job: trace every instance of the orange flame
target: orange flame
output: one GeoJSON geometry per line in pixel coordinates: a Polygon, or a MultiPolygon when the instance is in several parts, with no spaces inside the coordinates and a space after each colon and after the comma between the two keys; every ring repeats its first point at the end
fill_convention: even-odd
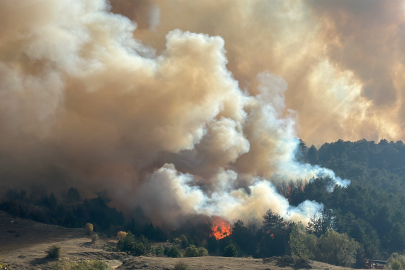
{"type": "Polygon", "coordinates": [[[268,230],[267,233],[268,234],[270,234],[271,238],[274,239],[274,234],[270,232],[272,231],[268,230]]]}
{"type": "Polygon", "coordinates": [[[215,237],[217,241],[218,240],[222,239],[232,234],[231,225],[230,223],[219,217],[215,217],[214,221],[212,223],[211,227],[211,231],[212,231],[210,235],[211,237],[215,237]]]}

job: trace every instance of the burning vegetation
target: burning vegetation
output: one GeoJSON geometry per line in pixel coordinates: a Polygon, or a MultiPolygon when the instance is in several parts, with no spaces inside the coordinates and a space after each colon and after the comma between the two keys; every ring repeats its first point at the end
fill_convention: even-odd
{"type": "Polygon", "coordinates": [[[215,237],[216,240],[219,240],[224,238],[232,234],[232,231],[231,224],[224,219],[223,219],[219,217],[215,217],[212,223],[211,228],[211,233],[210,235],[211,237],[215,237]]]}

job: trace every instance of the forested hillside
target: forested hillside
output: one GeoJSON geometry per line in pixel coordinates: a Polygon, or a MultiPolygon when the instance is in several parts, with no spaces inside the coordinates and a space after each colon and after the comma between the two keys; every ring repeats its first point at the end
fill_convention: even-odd
{"type": "Polygon", "coordinates": [[[331,214],[334,218],[333,223],[336,231],[347,234],[352,237],[362,245],[364,255],[369,258],[386,257],[393,251],[402,252],[405,248],[405,173],[405,146],[402,141],[394,142],[382,140],[378,143],[371,141],[362,140],[355,142],[347,142],[340,140],[333,143],[326,143],[317,150],[314,146],[308,147],[301,141],[300,148],[300,157],[303,162],[307,162],[331,169],[340,177],[352,180],[351,185],[346,188],[335,187],[334,192],[330,193],[325,190],[328,179],[317,179],[309,183],[303,190],[292,185],[289,199],[292,204],[296,205],[307,199],[324,203],[327,209],[331,209],[331,214]]]}

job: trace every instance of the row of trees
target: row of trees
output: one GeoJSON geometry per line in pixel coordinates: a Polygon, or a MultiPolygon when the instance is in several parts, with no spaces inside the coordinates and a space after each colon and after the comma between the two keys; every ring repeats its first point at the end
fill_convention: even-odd
{"type": "Polygon", "coordinates": [[[263,218],[263,222],[262,227],[255,232],[253,231],[241,221],[236,222],[233,226],[233,232],[230,236],[219,241],[222,246],[233,244],[241,256],[265,257],[278,256],[291,253],[294,257],[304,259],[314,259],[320,261],[342,266],[351,266],[357,263],[359,267],[363,267],[363,258],[360,254],[362,250],[360,244],[345,233],[336,232],[333,228],[333,217],[328,210],[324,210],[312,218],[307,227],[300,223],[293,223],[285,220],[277,214],[269,210],[263,218]]]}
{"type": "Polygon", "coordinates": [[[178,237],[171,237],[170,244],[166,243],[164,249],[161,245],[153,249],[143,235],[137,237],[130,232],[119,240],[117,246],[117,250],[129,252],[134,255],[156,254],[158,256],[178,257],[183,256],[192,257],[205,256],[209,253],[213,255],[220,255],[232,257],[237,256],[269,257],[282,255],[291,253],[294,257],[304,259],[312,259],[342,266],[352,266],[357,262],[359,266],[363,266],[363,257],[357,256],[361,250],[361,245],[345,233],[339,233],[334,230],[334,218],[329,210],[324,210],[312,218],[307,227],[300,223],[296,224],[285,220],[279,215],[269,210],[263,218],[263,224],[258,227],[251,223],[246,226],[242,221],[237,221],[233,226],[231,235],[220,240],[210,237],[201,240],[196,237],[187,236],[183,234],[178,237]]]}
{"type": "Polygon", "coordinates": [[[145,222],[141,223],[133,218],[128,222],[125,222],[124,214],[116,209],[108,206],[108,201],[103,194],[99,194],[98,198],[82,200],[78,191],[71,187],[64,195],[60,201],[56,197],[52,192],[50,195],[42,194],[39,197],[36,193],[27,196],[25,191],[8,190],[4,199],[0,204],[0,209],[15,217],[26,218],[39,222],[58,225],[73,228],[82,228],[88,223],[93,223],[95,232],[102,232],[110,236],[115,236],[118,231],[122,230],[131,231],[135,237],[140,237],[141,235],[147,239],[158,242],[163,242],[167,240],[167,234],[162,230],[151,223],[145,222]]]}
{"type": "Polygon", "coordinates": [[[304,227],[302,223],[292,225],[294,226],[290,235],[289,245],[291,253],[294,257],[305,259],[311,259],[339,266],[353,266],[356,262],[356,256],[360,247],[360,246],[353,238],[349,238],[346,234],[341,234],[334,231],[330,230],[318,237],[314,234],[310,233],[307,228],[304,227]]]}

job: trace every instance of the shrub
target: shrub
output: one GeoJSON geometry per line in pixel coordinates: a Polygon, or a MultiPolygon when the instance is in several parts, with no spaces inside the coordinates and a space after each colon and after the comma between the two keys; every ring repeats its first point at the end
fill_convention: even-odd
{"type": "Polygon", "coordinates": [[[174,266],[174,270],[188,270],[189,268],[188,264],[184,262],[179,262],[174,266]]]}
{"type": "Polygon", "coordinates": [[[350,238],[345,234],[341,234],[336,232],[330,229],[328,232],[320,237],[317,242],[317,253],[315,257],[316,260],[339,266],[350,266],[355,263],[356,259],[357,250],[359,247],[359,245],[354,239],[350,238]]]}
{"type": "Polygon", "coordinates": [[[397,260],[393,260],[393,262],[392,260],[389,266],[392,270],[398,270],[402,269],[402,267],[401,263],[397,260]]]}
{"type": "Polygon", "coordinates": [[[233,244],[226,246],[224,250],[224,256],[227,257],[237,257],[238,253],[237,249],[236,248],[233,244]]]}
{"type": "Polygon", "coordinates": [[[175,238],[173,241],[175,245],[176,245],[180,246],[181,244],[181,239],[179,238],[175,238]]]}
{"type": "Polygon", "coordinates": [[[167,245],[164,249],[164,254],[165,256],[169,256],[171,247],[167,247],[167,245]]]}
{"type": "Polygon", "coordinates": [[[132,233],[128,233],[125,237],[121,237],[118,242],[117,245],[117,250],[127,252],[132,254],[133,255],[138,256],[146,254],[150,252],[151,248],[146,238],[142,236],[138,239],[135,239],[134,235],[132,233]]]}
{"type": "Polygon", "coordinates": [[[119,239],[123,237],[125,237],[129,234],[128,233],[123,231],[120,231],[118,232],[116,237],[119,239]]]}
{"type": "Polygon", "coordinates": [[[208,256],[208,252],[207,249],[203,248],[204,247],[197,248],[193,245],[189,245],[191,246],[187,247],[185,255],[187,257],[193,257],[208,256]]]}
{"type": "Polygon", "coordinates": [[[92,234],[92,243],[94,243],[99,240],[99,238],[98,234],[94,234],[93,236],[92,234]]]}
{"type": "Polygon", "coordinates": [[[202,247],[199,247],[198,250],[199,255],[197,255],[201,257],[202,256],[208,256],[208,250],[202,247]]]}
{"type": "Polygon", "coordinates": [[[93,225],[91,223],[87,223],[85,226],[85,231],[87,235],[92,235],[93,233],[93,225]]]}
{"type": "Polygon", "coordinates": [[[159,257],[163,256],[164,255],[164,251],[162,246],[157,246],[155,249],[155,254],[159,257]]]}
{"type": "Polygon", "coordinates": [[[199,256],[199,252],[197,248],[193,245],[190,245],[190,246],[186,248],[186,251],[185,256],[188,257],[197,257],[199,256]]]}
{"type": "Polygon", "coordinates": [[[52,246],[47,249],[49,250],[46,250],[46,254],[47,253],[49,258],[54,259],[58,259],[60,257],[61,253],[61,247],[57,245],[52,245],[52,246]]]}
{"type": "Polygon", "coordinates": [[[405,263],[405,256],[401,255],[400,255],[397,253],[393,253],[390,257],[387,262],[388,268],[394,270],[399,270],[404,269],[405,263]]]}
{"type": "Polygon", "coordinates": [[[104,249],[109,252],[117,252],[118,250],[116,245],[111,243],[107,243],[104,245],[104,249]]]}
{"type": "Polygon", "coordinates": [[[176,247],[178,246],[174,246],[170,247],[166,247],[164,250],[164,255],[165,255],[172,258],[177,258],[181,257],[181,255],[180,250],[176,247]]]}
{"type": "Polygon", "coordinates": [[[148,251],[147,247],[144,243],[137,241],[134,244],[134,245],[133,249],[131,253],[136,256],[138,256],[143,255],[148,253],[148,251]]]}
{"type": "Polygon", "coordinates": [[[117,244],[117,250],[127,252],[131,251],[135,242],[135,238],[133,234],[132,233],[128,233],[125,237],[120,237],[117,244]]]}

